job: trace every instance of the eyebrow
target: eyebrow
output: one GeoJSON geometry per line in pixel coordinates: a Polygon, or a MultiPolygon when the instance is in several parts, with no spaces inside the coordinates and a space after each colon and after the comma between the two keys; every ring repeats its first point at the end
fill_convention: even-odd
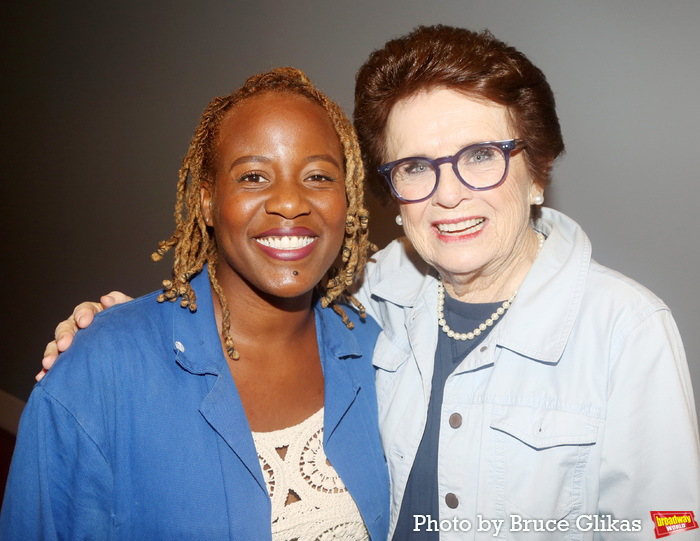
{"type": "Polygon", "coordinates": [[[246,156],[242,156],[233,161],[230,166],[229,172],[236,166],[245,163],[253,162],[266,163],[271,163],[271,159],[264,156],[254,155],[248,155],[246,156]]]}
{"type": "Polygon", "coordinates": [[[326,161],[335,165],[339,170],[341,167],[337,160],[330,155],[324,154],[320,154],[318,155],[312,155],[306,158],[305,162],[310,163],[316,161],[326,161]]]}
{"type": "MultiPolygon", "coordinates": [[[[247,156],[242,156],[233,161],[229,169],[230,172],[235,166],[245,163],[253,162],[264,163],[271,163],[273,160],[267,157],[258,155],[245,155],[247,156]]],[[[326,161],[333,164],[339,169],[342,168],[335,158],[327,154],[318,154],[309,156],[304,160],[308,163],[316,161],[326,161]]]]}

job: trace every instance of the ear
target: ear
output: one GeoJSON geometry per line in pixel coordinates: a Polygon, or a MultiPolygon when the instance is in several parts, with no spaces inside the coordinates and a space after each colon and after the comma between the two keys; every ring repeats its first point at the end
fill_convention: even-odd
{"type": "Polygon", "coordinates": [[[212,200],[213,202],[212,192],[213,188],[209,182],[204,181],[201,183],[200,194],[200,202],[201,206],[200,209],[206,224],[208,225],[212,225],[212,200]]]}

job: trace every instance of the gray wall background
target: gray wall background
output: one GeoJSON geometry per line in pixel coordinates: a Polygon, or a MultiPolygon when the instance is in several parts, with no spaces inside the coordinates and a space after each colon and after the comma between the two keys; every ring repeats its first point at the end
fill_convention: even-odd
{"type": "MultiPolygon", "coordinates": [[[[153,264],[149,256],[158,241],[171,234],[176,174],[202,110],[213,96],[229,92],[252,73],[283,65],[298,66],[350,113],[355,72],[371,50],[418,24],[447,23],[492,31],[527,54],[546,73],[555,92],[568,153],[556,166],[553,187],[547,194],[547,203],[577,219],[592,239],[595,259],[640,281],[664,299],[674,313],[684,339],[698,403],[700,391],[700,290],[696,280],[700,266],[697,211],[700,198],[697,139],[700,114],[696,101],[700,84],[700,1],[615,0],[588,2],[536,0],[329,1],[173,2],[123,0],[119,2],[8,3],[3,7],[2,196],[3,265],[2,356],[0,363],[0,388],[24,400],[29,396],[44,348],[57,322],[69,314],[75,304],[117,288],[136,296],[157,288],[169,273],[167,263],[153,264]]],[[[391,210],[374,211],[372,229],[375,241],[383,244],[396,233],[391,210]]]]}

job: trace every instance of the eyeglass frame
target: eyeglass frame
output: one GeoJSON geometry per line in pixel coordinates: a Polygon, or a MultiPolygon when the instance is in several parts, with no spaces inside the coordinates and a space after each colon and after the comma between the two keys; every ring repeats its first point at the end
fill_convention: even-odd
{"type": "Polygon", "coordinates": [[[453,155],[433,159],[422,156],[413,156],[404,158],[378,166],[377,169],[378,173],[383,176],[388,183],[394,195],[401,201],[407,203],[416,203],[424,201],[432,197],[436,191],[439,184],[440,176],[440,166],[446,163],[450,163],[455,174],[461,183],[471,190],[476,191],[487,191],[498,187],[504,182],[508,174],[510,154],[516,149],[525,145],[525,141],[521,139],[508,139],[510,140],[492,141],[471,144],[461,149],[453,155]],[[498,148],[503,154],[505,161],[505,169],[502,177],[498,182],[493,185],[481,188],[472,186],[463,179],[459,173],[457,165],[458,158],[467,151],[480,147],[489,147],[489,146],[498,148]],[[391,177],[393,169],[400,164],[413,160],[422,160],[427,162],[433,167],[436,177],[434,187],[428,195],[419,199],[406,199],[398,194],[391,177]]]}

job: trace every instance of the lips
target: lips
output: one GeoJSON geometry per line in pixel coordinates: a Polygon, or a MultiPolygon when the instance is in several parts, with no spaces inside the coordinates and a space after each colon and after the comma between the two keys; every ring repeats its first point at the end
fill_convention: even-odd
{"type": "Polygon", "coordinates": [[[485,226],[486,222],[485,218],[480,217],[478,218],[470,218],[458,221],[434,223],[434,225],[440,235],[451,236],[455,236],[470,235],[478,232],[485,226]]]}
{"type": "Polygon", "coordinates": [[[292,228],[277,228],[268,230],[255,237],[254,239],[263,252],[275,259],[290,261],[302,259],[308,256],[314,249],[317,244],[318,236],[311,229],[300,227],[294,227],[292,228]]]}

